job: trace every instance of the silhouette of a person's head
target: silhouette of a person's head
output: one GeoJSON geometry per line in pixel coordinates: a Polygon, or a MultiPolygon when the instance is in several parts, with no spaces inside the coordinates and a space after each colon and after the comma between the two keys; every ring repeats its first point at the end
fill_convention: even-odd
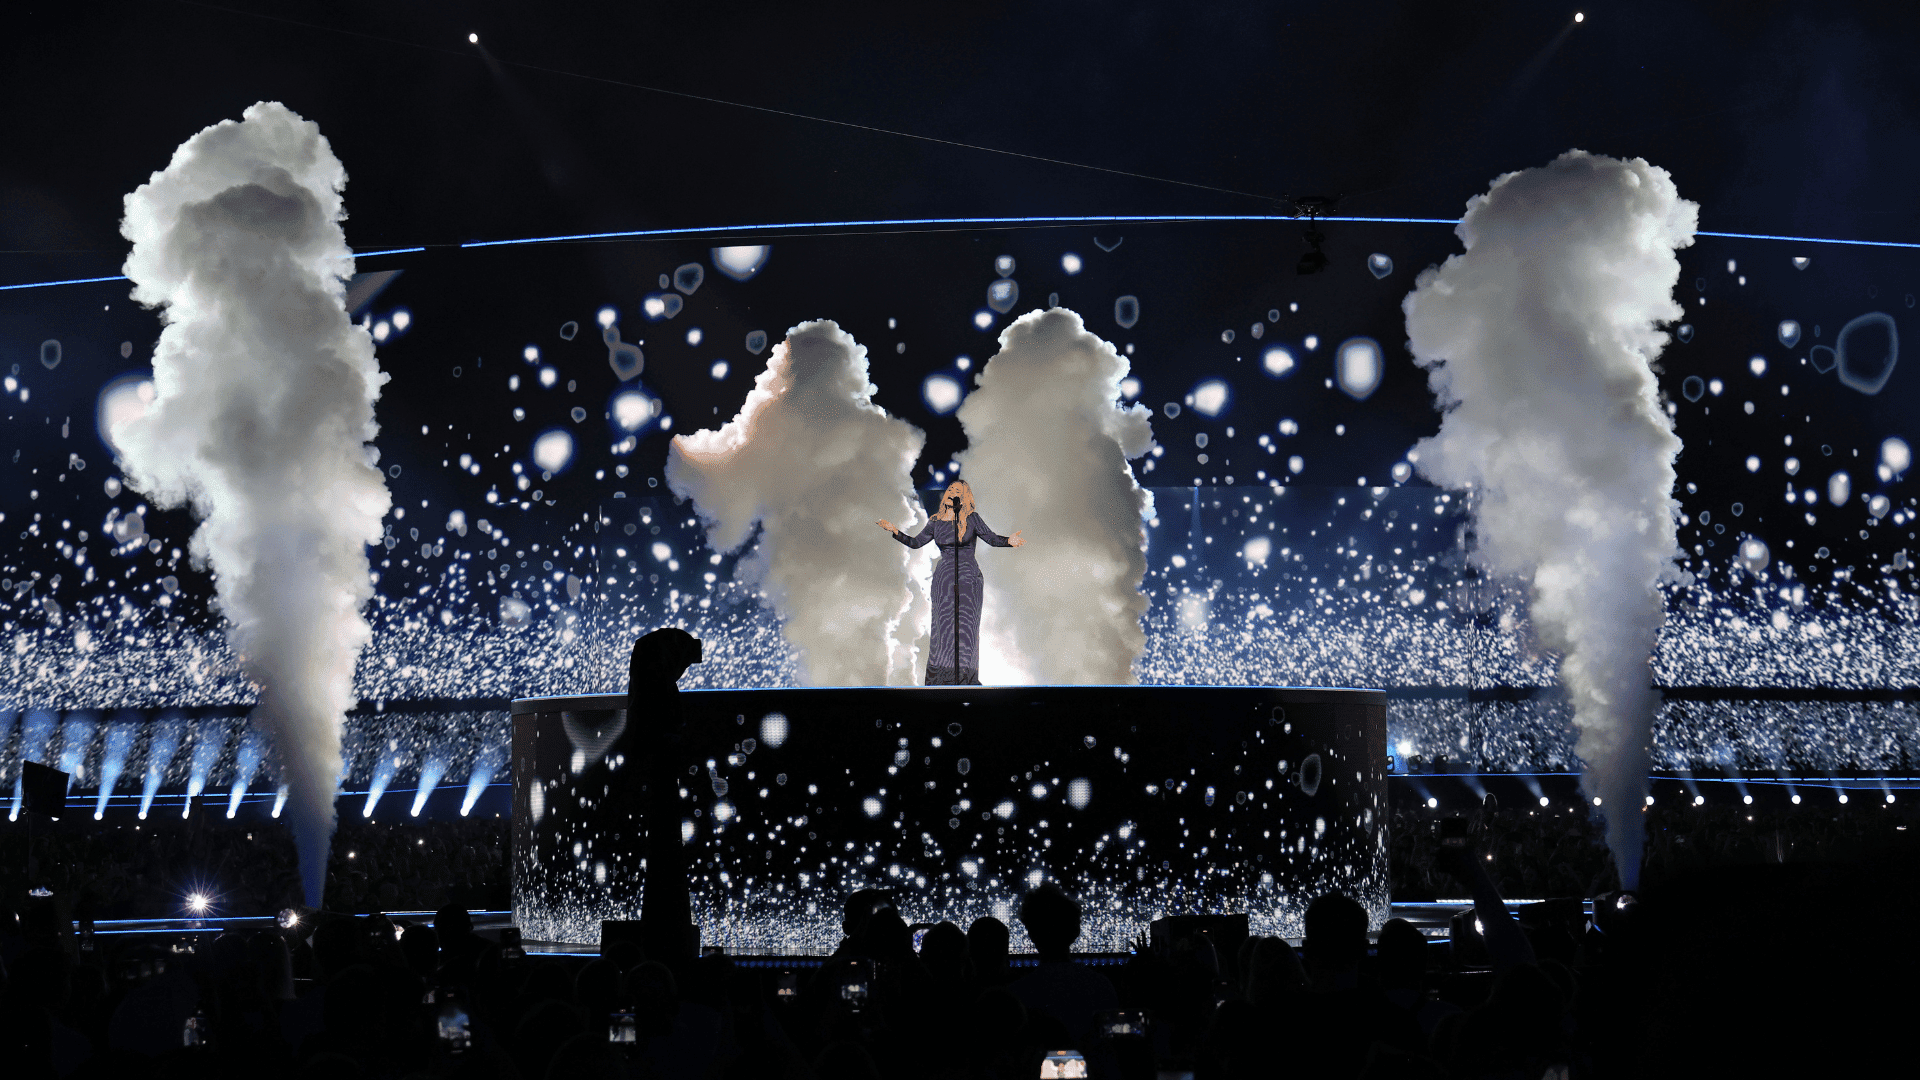
{"type": "Polygon", "coordinates": [[[848,895],[844,902],[842,929],[844,934],[850,937],[858,936],[868,920],[881,910],[891,910],[894,906],[892,893],[882,889],[860,889],[848,895]]]}
{"type": "Polygon", "coordinates": [[[1379,935],[1377,953],[1381,983],[1388,988],[1418,990],[1423,989],[1427,968],[1427,943],[1424,935],[1407,920],[1395,918],[1384,924],[1379,935]]]}
{"type": "Polygon", "coordinates": [[[1022,902],[1018,917],[1043,960],[1065,959],[1070,955],[1072,946],[1081,934],[1081,906],[1053,883],[1046,883],[1029,893],[1022,902]]]}
{"type": "Polygon", "coordinates": [[[1007,970],[1010,941],[1010,930],[1003,921],[991,916],[975,919],[967,929],[968,952],[974,963],[977,976],[989,982],[1003,979],[1007,970]]]}
{"type": "Polygon", "coordinates": [[[1309,907],[1304,919],[1306,964],[1316,989],[1327,990],[1344,988],[1357,983],[1359,966],[1366,953],[1368,917],[1365,908],[1353,899],[1337,893],[1320,896],[1309,907]]]}

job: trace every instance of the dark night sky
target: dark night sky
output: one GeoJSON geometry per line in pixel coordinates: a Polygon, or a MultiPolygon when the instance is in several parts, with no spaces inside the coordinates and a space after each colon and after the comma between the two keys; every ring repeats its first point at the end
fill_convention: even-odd
{"type": "Polygon", "coordinates": [[[1644,158],[1671,171],[1708,229],[1920,241],[1913,191],[1920,180],[1920,80],[1914,75],[1920,6],[1889,3],[1439,3],[732,5],[234,3],[231,8],[172,0],[85,5],[28,1],[8,8],[0,115],[0,282],[114,272],[125,251],[117,232],[120,201],[192,133],[267,97],[319,123],[350,171],[348,239],[361,249],[593,230],[862,217],[1125,213],[1265,213],[1281,193],[1345,193],[1347,214],[1451,217],[1497,173],[1540,164],[1569,147],[1644,158]],[[1156,177],[1143,179],[693,100],[640,88],[646,86],[1156,177]]]}

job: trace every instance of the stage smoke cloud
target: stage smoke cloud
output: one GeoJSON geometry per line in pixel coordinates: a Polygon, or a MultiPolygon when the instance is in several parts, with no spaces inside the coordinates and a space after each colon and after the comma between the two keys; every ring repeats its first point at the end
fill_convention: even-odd
{"type": "Polygon", "coordinates": [[[1143,519],[1151,514],[1151,495],[1139,486],[1127,462],[1152,448],[1151,412],[1143,405],[1123,406],[1120,385],[1130,364],[1113,346],[1086,330],[1079,314],[1059,308],[1027,314],[1002,331],[999,351],[978,374],[977,385],[958,412],[970,445],[958,458],[986,523],[1002,535],[1023,529],[1024,548],[983,554],[982,680],[1049,684],[1127,684],[1137,681],[1132,665],[1144,652],[1146,638],[1140,623],[1149,601],[1138,589],[1146,568],[1143,519]],[[996,663],[1018,670],[992,670],[996,663]]]}
{"type": "Polygon", "coordinates": [[[1471,490],[1477,560],[1490,572],[1529,580],[1532,619],[1544,643],[1563,652],[1559,676],[1573,703],[1587,795],[1602,798],[1608,837],[1624,887],[1637,885],[1652,722],[1660,697],[1651,687],[1650,654],[1666,615],[1659,583],[1678,579],[1674,462],[1682,446],[1661,400],[1653,364],[1670,339],[1658,326],[1684,314],[1671,292],[1681,270],[1674,251],[1693,243],[1698,206],[1680,198],[1668,173],[1641,160],[1623,161],[1572,151],[1543,168],[1507,174],[1471,201],[1457,230],[1466,250],[1423,272],[1404,304],[1412,352],[1429,377],[1443,415],[1440,432],[1419,444],[1420,471],[1442,486],[1471,490]]]}
{"type": "Polygon", "coordinates": [[[873,403],[866,349],[830,320],[796,325],[773,351],[737,415],[721,427],[676,436],[669,450],[665,476],[675,495],[692,499],[715,551],[735,551],[759,533],[756,548],[741,564],[743,575],[761,585],[799,659],[807,685],[913,685],[925,647],[915,641],[929,618],[924,553],[911,553],[873,525],[880,518],[914,531],[926,519],[911,485],[911,471],[924,443],[924,433],[873,403]]]}
{"type": "Polygon", "coordinates": [[[384,381],[367,331],[352,325],[342,300],[354,264],[342,230],[345,171],[316,126],[277,103],[263,102],[188,139],[165,168],[126,198],[122,232],[134,245],[124,268],[139,303],[161,309],[164,325],[154,355],[154,399],[144,414],[112,432],[129,483],[162,507],[189,503],[202,522],[190,543],[195,562],[211,564],[231,643],[262,692],[255,716],[269,730],[285,768],[306,903],[317,908],[323,900],[344,714],[355,702],[351,675],[370,634],[360,612],[372,595],[366,545],[379,541],[390,498],[376,463],[374,405],[384,381]]]}

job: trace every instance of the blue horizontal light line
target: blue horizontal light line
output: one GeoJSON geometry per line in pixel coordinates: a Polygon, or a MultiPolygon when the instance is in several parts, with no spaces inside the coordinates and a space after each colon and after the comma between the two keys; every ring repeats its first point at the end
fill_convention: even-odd
{"type": "MultiPolygon", "coordinates": [[[[466,240],[460,248],[504,248],[529,244],[562,244],[576,240],[642,240],[664,236],[714,236],[733,233],[783,233],[797,229],[876,229],[880,227],[928,227],[932,225],[955,225],[959,227],[990,227],[994,225],[1153,225],[1157,223],[1209,223],[1213,221],[1301,221],[1289,213],[1086,213],[1082,215],[1045,215],[1041,217],[871,217],[849,221],[774,221],[760,225],[702,225],[680,229],[628,229],[614,233],[566,233],[553,236],[519,236],[510,240],[466,240]]],[[[1835,236],[1784,236],[1774,233],[1716,233],[1701,231],[1694,236],[1714,236],[1728,240],[1783,240],[1792,244],[1845,244],[1859,248],[1920,248],[1920,243],[1897,240],[1849,240],[1835,236]]],[[[1460,225],[1454,217],[1353,217],[1334,215],[1312,221],[1340,221],[1357,225],[1460,225]]],[[[44,288],[58,284],[92,284],[104,281],[128,281],[124,274],[111,277],[77,277],[60,281],[33,281],[0,285],[0,293],[15,288],[44,288]]],[[[355,252],[353,258],[367,259],[376,256],[411,256],[427,250],[423,243],[413,248],[383,248],[377,252],[355,252]]]]}
{"type": "MultiPolygon", "coordinates": [[[[619,231],[462,242],[462,249],[598,240],[637,239],[839,228],[955,226],[970,227],[1096,224],[1254,222],[1288,222],[1302,220],[1294,215],[1082,215],[960,218],[880,219],[771,223],[619,231]]],[[[1698,231],[1695,236],[1819,244],[1920,249],[1920,242],[1906,242],[1709,231],[1698,231]]],[[[1310,220],[1346,223],[1457,225],[1458,219],[1443,218],[1334,216],[1310,220]]],[[[0,285],[0,291],[126,280],[122,274],[113,276],[0,285]]],[[[426,245],[354,253],[356,258],[426,252],[426,245]]]]}
{"type": "MultiPolygon", "coordinates": [[[[0,291],[129,280],[125,275],[112,275],[110,276],[25,283],[6,285],[0,285],[0,291]]],[[[352,253],[350,257],[361,258],[408,253],[422,253],[428,249],[424,246],[409,247],[352,253]]]]}
{"type": "Polygon", "coordinates": [[[71,279],[4,285],[0,285],[0,291],[103,282],[122,280],[128,280],[123,274],[113,276],[77,279],[71,279]]]}
{"type": "MultiPolygon", "coordinates": [[[[459,246],[469,248],[610,239],[631,239],[708,234],[741,233],[806,229],[912,226],[966,226],[1239,222],[1297,221],[1292,215],[1089,215],[965,218],[880,219],[774,223],[623,231],[467,242],[459,246]]],[[[1316,220],[1333,222],[1457,225],[1456,219],[1329,216],[1316,220]]]]}
{"type": "Polygon", "coordinates": [[[1920,248],[1920,243],[1906,242],[1800,237],[1778,235],[1699,231],[1694,235],[1709,237],[1766,240],[1813,243],[1899,248],[1920,248]]]}
{"type": "MultiPolygon", "coordinates": [[[[1158,223],[1281,222],[1302,220],[1292,215],[1089,215],[967,218],[880,219],[775,223],[606,232],[470,242],[461,243],[462,248],[521,245],[590,240],[629,239],[810,229],[912,226],[981,226],[1158,223]]],[[[1920,248],[1920,243],[1707,231],[1699,231],[1696,236],[1900,248],[1920,248]]],[[[1458,219],[1442,218],[1326,216],[1317,221],[1356,223],[1457,225],[1458,219]]]]}

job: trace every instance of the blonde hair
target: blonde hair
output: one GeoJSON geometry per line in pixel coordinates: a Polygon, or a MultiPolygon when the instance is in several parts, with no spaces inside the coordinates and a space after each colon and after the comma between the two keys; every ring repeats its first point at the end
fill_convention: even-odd
{"type": "Polygon", "coordinates": [[[955,486],[959,488],[962,504],[956,525],[956,543],[964,540],[964,532],[967,518],[975,512],[975,505],[970,486],[963,480],[954,480],[942,493],[934,518],[940,520],[955,520],[955,514],[948,502],[949,494],[955,486]]]}

